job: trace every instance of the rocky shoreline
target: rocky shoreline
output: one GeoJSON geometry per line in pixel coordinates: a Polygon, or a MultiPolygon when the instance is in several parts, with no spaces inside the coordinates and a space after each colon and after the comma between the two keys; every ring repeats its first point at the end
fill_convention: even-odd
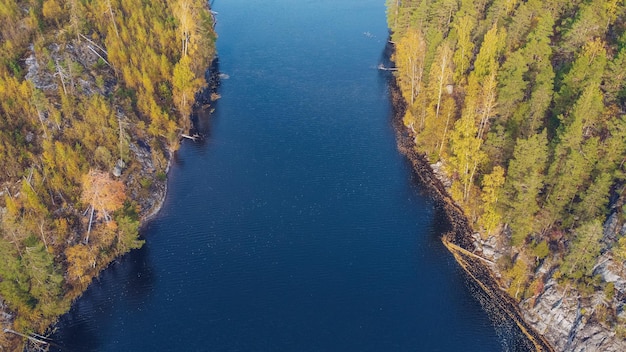
{"type": "MultiPolygon", "coordinates": [[[[442,237],[444,243],[454,256],[459,264],[483,291],[484,298],[490,301],[486,308],[492,310],[489,314],[505,314],[504,318],[514,322],[528,338],[528,349],[542,351],[626,351],[626,341],[617,336],[616,332],[593,318],[594,307],[604,299],[598,294],[584,300],[575,289],[560,287],[554,278],[549,279],[544,286],[542,292],[536,296],[518,303],[502,289],[502,280],[496,261],[506,253],[506,248],[498,244],[494,237],[483,240],[480,234],[473,232],[462,210],[448,194],[449,183],[437,164],[431,166],[424,155],[418,154],[413,146],[413,139],[409,131],[402,123],[405,104],[394,81],[390,86],[394,110],[394,127],[396,131],[399,150],[411,161],[415,173],[439,208],[443,211],[450,228],[442,237]],[[502,313],[497,313],[494,308],[502,313]]],[[[623,302],[626,295],[626,280],[623,275],[624,268],[613,260],[609,255],[604,255],[598,261],[595,272],[607,282],[613,282],[618,300],[623,302]]],[[[611,229],[611,216],[604,225],[605,237],[614,235],[615,229],[611,229]]],[[[537,277],[547,274],[551,269],[548,262],[535,273],[537,277]]],[[[626,315],[621,303],[618,312],[618,316],[626,315]]]]}
{"type": "Polygon", "coordinates": [[[512,299],[504,291],[500,290],[491,268],[487,267],[483,262],[471,253],[473,242],[471,236],[472,232],[467,220],[462,211],[452,200],[448,195],[442,178],[437,175],[424,156],[416,152],[409,132],[402,123],[402,117],[404,113],[405,104],[394,80],[390,85],[394,114],[393,124],[396,132],[398,150],[407,157],[413,166],[414,173],[434,201],[437,207],[442,210],[449,226],[448,232],[442,235],[442,239],[447,248],[452,252],[456,260],[482,290],[493,307],[488,314],[505,314],[502,318],[517,325],[528,338],[527,347],[533,348],[538,351],[555,351],[546,339],[525,322],[519,309],[512,299]]]}
{"type": "MultiPolygon", "coordinates": [[[[435,202],[436,206],[443,211],[449,226],[449,231],[442,235],[442,240],[459,264],[482,290],[480,301],[489,300],[488,304],[483,304],[490,314],[505,314],[504,319],[515,323],[528,338],[527,349],[541,351],[626,351],[626,342],[617,335],[615,331],[594,319],[594,307],[604,299],[598,294],[584,300],[575,289],[560,287],[553,278],[548,279],[539,294],[518,303],[503,289],[502,277],[496,262],[509,251],[492,236],[484,240],[479,233],[474,233],[463,211],[452,199],[448,193],[450,183],[440,168],[440,164],[430,165],[425,156],[415,151],[413,137],[402,121],[406,105],[393,78],[390,86],[394,115],[393,122],[397,137],[398,148],[412,163],[415,174],[435,202]]],[[[608,255],[604,255],[597,262],[595,273],[602,277],[604,281],[614,283],[617,300],[623,302],[626,297],[626,281],[624,273],[624,266],[617,263],[608,255]]],[[[548,260],[535,272],[535,278],[545,277],[553,268],[548,260]]],[[[615,235],[616,229],[611,228],[611,216],[604,225],[605,237],[615,235]]],[[[619,305],[618,316],[625,315],[623,303],[619,305]]],[[[626,228],[620,227],[619,231],[626,231],[626,228]]]]}
{"type": "MultiPolygon", "coordinates": [[[[157,216],[164,204],[167,193],[167,177],[175,151],[171,150],[165,153],[165,165],[161,172],[156,171],[161,168],[155,166],[151,148],[147,140],[142,139],[140,135],[130,136],[129,149],[133,166],[129,167],[125,164],[117,166],[113,173],[128,185],[128,197],[138,205],[138,215],[141,229],[145,228],[146,224],[157,216]],[[141,183],[149,181],[147,188],[141,183]]],[[[194,112],[198,109],[204,109],[210,106],[220,81],[216,57],[207,70],[205,87],[195,95],[196,101],[194,105],[194,112]]],[[[21,335],[17,332],[10,333],[14,330],[8,329],[0,335],[0,351],[4,351],[3,346],[14,346],[9,348],[11,351],[21,337],[26,338],[25,350],[38,350],[47,343],[47,338],[21,335]]],[[[0,327],[11,327],[16,316],[4,303],[0,296],[0,327]]],[[[99,267],[98,275],[116,262],[115,257],[112,261],[99,267]]],[[[37,85],[41,83],[37,72],[30,70],[34,72],[30,78],[37,85]]],[[[191,116],[192,132],[197,128],[194,120],[191,116]]],[[[47,331],[51,332],[54,328],[54,323],[47,331]]],[[[79,297],[72,297],[72,302],[79,297]]],[[[102,94],[102,92],[94,92],[94,94],[102,94]]],[[[112,79],[111,84],[115,83],[112,79]]]]}
{"type": "MultiPolygon", "coordinates": [[[[155,179],[149,196],[142,199],[142,209],[140,213],[140,218],[141,228],[144,228],[147,223],[157,216],[164,204],[168,189],[167,178],[164,180],[155,179]]],[[[194,105],[194,112],[199,109],[206,109],[213,101],[220,83],[219,65],[217,57],[213,59],[205,77],[207,83],[204,89],[197,93],[194,105]]],[[[132,144],[130,149],[136,154],[138,160],[142,160],[142,167],[143,173],[148,173],[151,168],[151,157],[148,152],[142,156],[139,147],[132,144]]],[[[164,172],[165,176],[169,174],[174,151],[166,155],[167,163],[164,172]]],[[[191,115],[191,126],[193,135],[197,135],[197,122],[191,115]]]]}
{"type": "Polygon", "coordinates": [[[624,16],[612,17],[596,34],[578,38],[578,28],[585,28],[591,23],[580,14],[595,11],[593,4],[559,1],[548,5],[541,2],[522,2],[504,11],[498,2],[482,2],[474,7],[439,3],[419,8],[403,2],[389,2],[387,16],[396,64],[388,67],[395,72],[402,95],[395,94],[396,126],[403,144],[400,148],[413,162],[417,173],[451,222],[452,231],[444,236],[444,241],[470,276],[479,281],[488,280],[487,290],[511,296],[510,308],[556,351],[626,351],[626,183],[624,179],[624,136],[617,130],[624,131],[624,96],[612,93],[624,88],[624,81],[614,68],[624,71],[622,40],[616,40],[614,28],[624,29],[624,16]],[[581,92],[593,89],[597,111],[586,110],[589,96],[581,92]],[[589,49],[594,41],[601,43],[600,55],[591,54],[589,49]],[[593,130],[585,128],[589,116],[596,116],[593,130]],[[530,21],[529,13],[540,14],[542,20],[530,21]],[[428,156],[415,155],[414,148],[428,156]]]}

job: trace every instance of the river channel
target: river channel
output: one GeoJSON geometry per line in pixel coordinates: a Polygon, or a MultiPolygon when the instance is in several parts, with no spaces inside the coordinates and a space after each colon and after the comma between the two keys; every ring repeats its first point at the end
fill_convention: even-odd
{"type": "Polygon", "coordinates": [[[197,143],[185,140],[171,163],[167,198],[160,213],[142,229],[146,245],[119,260],[100,276],[60,321],[54,337],[62,351],[490,351],[517,350],[515,332],[507,323],[493,321],[483,309],[465,275],[441,243],[442,217],[412,175],[410,164],[397,150],[389,94],[389,73],[375,69],[384,60],[387,35],[384,0],[216,0],[213,7],[217,14],[219,70],[224,73],[214,113],[198,111],[198,126],[207,139],[197,143]]]}

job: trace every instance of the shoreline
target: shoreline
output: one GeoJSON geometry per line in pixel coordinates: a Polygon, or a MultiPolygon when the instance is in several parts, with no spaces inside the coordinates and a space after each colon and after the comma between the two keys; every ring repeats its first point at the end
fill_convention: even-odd
{"type": "MultiPolygon", "coordinates": [[[[156,188],[146,197],[142,200],[150,202],[153,205],[140,212],[139,219],[139,239],[145,239],[144,232],[148,224],[157,217],[164,205],[168,192],[169,173],[173,159],[178,149],[169,151],[166,159],[167,163],[163,172],[166,176],[165,180],[160,181],[154,177],[155,182],[152,186],[156,188]]],[[[201,90],[196,93],[192,112],[188,118],[191,120],[191,126],[192,130],[196,130],[196,122],[193,117],[196,109],[201,109],[203,104],[208,104],[206,97],[216,90],[219,85],[219,71],[216,64],[217,56],[211,62],[206,71],[206,84],[201,90]]],[[[85,288],[77,295],[71,299],[70,310],[74,305],[82,296],[95,280],[97,280],[102,273],[118,263],[120,258],[130,254],[132,250],[115,257],[100,269],[85,288]]],[[[55,330],[59,322],[61,317],[69,312],[68,310],[49,325],[45,332],[50,332],[55,330]]],[[[141,155],[137,152],[136,156],[138,161],[142,158],[149,158],[150,154],[141,155]]],[[[144,169],[139,175],[152,175],[150,171],[144,169]]],[[[43,340],[43,342],[50,343],[54,343],[52,340],[48,341],[43,340]]],[[[28,351],[29,346],[25,348],[28,351]]]]}
{"type": "MultiPolygon", "coordinates": [[[[139,228],[140,234],[147,224],[149,222],[155,218],[161,210],[164,204],[167,195],[168,189],[168,177],[163,182],[163,188],[153,193],[155,200],[154,206],[146,210],[145,214],[141,216],[139,220],[140,222],[139,228]]],[[[171,165],[171,161],[174,152],[172,152],[168,158],[166,167],[164,171],[166,176],[169,174],[169,170],[171,165]]]]}
{"type": "MultiPolygon", "coordinates": [[[[220,83],[219,70],[219,59],[216,55],[211,61],[205,72],[205,78],[206,84],[201,90],[196,92],[192,111],[189,117],[191,124],[191,131],[197,131],[197,118],[195,117],[196,111],[206,109],[207,106],[212,107],[214,101],[211,99],[212,94],[216,93],[220,83]]],[[[145,213],[140,215],[140,233],[144,230],[146,225],[155,218],[156,218],[163,206],[168,192],[168,188],[169,172],[172,164],[172,160],[175,156],[176,150],[168,152],[167,163],[164,172],[167,177],[162,183],[164,184],[152,193],[155,200],[153,206],[145,210],[145,213]]]]}
{"type": "MultiPolygon", "coordinates": [[[[406,105],[402,97],[394,77],[391,77],[389,87],[392,104],[393,118],[392,122],[396,137],[398,151],[404,155],[411,163],[414,174],[425,189],[437,207],[443,211],[449,231],[441,235],[441,240],[454,257],[456,261],[466,273],[491,301],[490,303],[497,307],[505,317],[515,323],[536,351],[556,351],[549,341],[532,327],[523,317],[523,313],[518,305],[499,285],[492,268],[488,267],[483,261],[487,260],[472,253],[473,247],[472,231],[462,209],[452,201],[443,184],[423,155],[417,153],[413,147],[410,133],[401,121],[406,105]]],[[[488,312],[493,315],[499,312],[488,312]]]]}
{"type": "Polygon", "coordinates": [[[7,99],[16,102],[15,106],[0,108],[7,116],[14,134],[3,135],[3,142],[11,147],[3,163],[8,173],[1,179],[0,212],[4,261],[2,268],[0,300],[0,351],[27,350],[47,350],[48,338],[61,319],[101,274],[133,249],[141,247],[147,237],[147,225],[159,215],[165,204],[168,193],[168,175],[183,136],[194,123],[193,116],[212,83],[210,79],[215,59],[215,16],[208,2],[191,1],[182,11],[174,0],[165,0],[153,6],[138,2],[108,5],[110,14],[136,12],[162,30],[152,36],[132,36],[145,30],[141,22],[123,22],[111,27],[109,15],[97,11],[98,6],[83,9],[76,22],[55,10],[41,12],[41,3],[33,3],[10,15],[10,20],[18,24],[31,19],[38,25],[25,25],[13,31],[15,50],[4,54],[3,59],[10,63],[2,80],[8,87],[7,99]],[[188,19],[196,23],[188,29],[179,19],[188,19]],[[182,51],[176,41],[166,40],[182,36],[182,51]],[[160,63],[160,70],[147,70],[155,62],[160,63]],[[30,192],[20,191],[27,183],[30,192]],[[194,43],[190,49],[187,45],[191,39],[194,43]],[[123,31],[131,36],[119,36],[123,31]]]}

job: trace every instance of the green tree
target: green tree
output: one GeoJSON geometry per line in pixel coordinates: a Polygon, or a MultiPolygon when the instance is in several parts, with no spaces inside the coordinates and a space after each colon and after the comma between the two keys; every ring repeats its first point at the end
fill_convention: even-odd
{"type": "Polygon", "coordinates": [[[570,28],[565,32],[562,44],[560,46],[560,50],[566,54],[571,54],[576,52],[586,44],[590,42],[595,38],[602,38],[607,30],[609,25],[615,17],[615,10],[617,10],[617,2],[620,0],[600,0],[589,3],[584,3],[580,5],[575,18],[570,28]]]}
{"type": "Polygon", "coordinates": [[[605,92],[605,99],[610,103],[618,102],[621,98],[623,102],[626,97],[626,47],[624,45],[614,59],[609,62],[607,70],[605,71],[603,87],[603,91],[605,92]]]}
{"type": "Polygon", "coordinates": [[[119,234],[118,239],[117,248],[120,253],[124,253],[130,251],[131,249],[135,249],[139,248],[143,245],[144,241],[138,239],[139,231],[139,221],[128,216],[121,216],[116,218],[118,226],[118,232],[119,234]]]}
{"type": "Polygon", "coordinates": [[[29,291],[31,296],[37,301],[37,307],[41,312],[42,316],[47,318],[54,317],[63,312],[64,309],[59,309],[56,305],[62,293],[63,276],[57,269],[52,256],[46,249],[43,243],[33,238],[27,239],[27,243],[24,251],[22,263],[24,266],[29,277],[30,287],[29,291]]]}
{"type": "Polygon", "coordinates": [[[554,116],[563,115],[568,109],[578,98],[585,88],[589,86],[598,86],[602,78],[605,67],[607,63],[605,45],[602,40],[597,39],[586,44],[580,54],[573,63],[570,70],[564,75],[557,95],[554,100],[554,116]]]}
{"type": "Polygon", "coordinates": [[[474,70],[469,74],[468,81],[467,94],[465,100],[465,108],[463,114],[473,114],[478,125],[476,138],[482,139],[489,127],[489,121],[496,115],[497,95],[497,78],[499,66],[499,58],[504,45],[504,40],[506,36],[505,31],[499,31],[495,24],[486,34],[478,54],[474,63],[474,70]]]}
{"type": "Polygon", "coordinates": [[[473,58],[473,51],[475,46],[471,39],[472,31],[476,25],[473,17],[466,15],[453,23],[453,26],[457,40],[456,50],[454,54],[453,59],[456,69],[454,75],[454,81],[458,84],[463,84],[466,79],[465,75],[470,66],[471,59],[473,58]]]}
{"type": "Polygon", "coordinates": [[[17,250],[16,243],[11,243],[10,239],[2,238],[0,241],[0,255],[4,259],[0,261],[0,277],[2,277],[2,281],[0,281],[0,294],[11,307],[13,309],[18,311],[34,309],[35,301],[29,291],[29,279],[21,260],[21,250],[17,250]]]}
{"type": "Polygon", "coordinates": [[[594,220],[583,224],[574,230],[575,238],[572,242],[567,255],[564,259],[560,269],[563,274],[567,277],[574,280],[580,280],[586,277],[588,278],[592,276],[592,270],[600,253],[600,241],[602,237],[602,223],[598,220],[594,220]]]}
{"type": "Polygon", "coordinates": [[[506,121],[511,117],[519,105],[525,98],[529,82],[525,80],[525,76],[529,69],[527,59],[522,51],[516,51],[511,53],[504,63],[498,77],[498,109],[502,120],[506,121]]]}
{"type": "Polygon", "coordinates": [[[513,155],[513,159],[509,163],[502,201],[506,207],[505,216],[512,232],[512,245],[519,245],[526,239],[528,235],[537,230],[535,217],[540,209],[539,196],[544,184],[544,171],[546,166],[548,150],[545,132],[531,136],[527,139],[518,139],[513,155]]]}
{"type": "Polygon", "coordinates": [[[548,175],[549,182],[548,187],[548,195],[545,210],[547,222],[544,226],[550,227],[558,219],[569,225],[572,218],[570,210],[571,205],[586,183],[598,159],[598,137],[590,137],[589,130],[601,115],[603,107],[600,94],[597,87],[587,86],[580,98],[572,108],[572,113],[562,119],[564,124],[558,136],[559,142],[555,148],[554,159],[550,167],[548,175]]]}

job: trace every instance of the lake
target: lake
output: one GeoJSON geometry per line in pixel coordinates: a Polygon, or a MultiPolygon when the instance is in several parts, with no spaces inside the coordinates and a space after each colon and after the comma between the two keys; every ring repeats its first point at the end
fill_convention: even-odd
{"type": "Polygon", "coordinates": [[[146,246],[121,258],[97,279],[61,320],[53,337],[63,351],[487,351],[522,350],[519,335],[509,322],[492,321],[477,299],[476,289],[441,243],[442,217],[413,177],[410,163],[397,151],[389,94],[389,72],[376,70],[378,64],[387,60],[384,52],[388,34],[383,0],[270,0],[264,1],[216,0],[213,7],[217,14],[219,69],[224,75],[214,113],[198,112],[198,127],[207,139],[198,143],[185,140],[173,159],[168,182],[169,191],[161,212],[143,230],[146,246]]]}

